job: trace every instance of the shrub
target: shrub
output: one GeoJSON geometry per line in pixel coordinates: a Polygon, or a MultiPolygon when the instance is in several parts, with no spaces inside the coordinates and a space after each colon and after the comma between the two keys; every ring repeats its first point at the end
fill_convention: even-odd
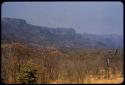
{"type": "Polygon", "coordinates": [[[17,78],[20,83],[23,84],[35,84],[37,81],[37,76],[36,78],[37,72],[37,71],[34,66],[31,62],[30,60],[27,64],[23,64],[20,69],[20,71],[18,75],[18,78],[17,78]]]}

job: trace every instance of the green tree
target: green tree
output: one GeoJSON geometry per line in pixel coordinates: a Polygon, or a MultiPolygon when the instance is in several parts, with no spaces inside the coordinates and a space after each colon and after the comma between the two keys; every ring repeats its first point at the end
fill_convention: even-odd
{"type": "Polygon", "coordinates": [[[27,64],[23,64],[20,69],[20,71],[18,75],[18,81],[22,84],[36,84],[37,80],[37,76],[36,78],[37,74],[37,71],[34,66],[32,62],[30,60],[27,64]]]}

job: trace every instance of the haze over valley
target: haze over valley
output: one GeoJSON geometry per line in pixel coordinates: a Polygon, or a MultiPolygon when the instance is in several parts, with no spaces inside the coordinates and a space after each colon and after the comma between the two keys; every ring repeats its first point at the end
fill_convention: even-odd
{"type": "Polygon", "coordinates": [[[124,78],[123,73],[124,75],[123,64],[123,48],[124,45],[123,40],[123,4],[120,2],[5,2],[2,4],[1,27],[1,82],[4,84],[110,84],[118,84],[123,82],[124,78]]]}

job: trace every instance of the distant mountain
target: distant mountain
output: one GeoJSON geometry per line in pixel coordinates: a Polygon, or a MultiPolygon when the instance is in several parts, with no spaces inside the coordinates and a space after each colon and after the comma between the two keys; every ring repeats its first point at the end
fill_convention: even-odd
{"type": "Polygon", "coordinates": [[[30,45],[42,47],[49,48],[123,48],[123,36],[119,35],[98,35],[86,34],[82,34],[76,33],[76,31],[72,28],[60,28],[42,27],[29,24],[24,20],[23,19],[7,18],[2,18],[2,30],[1,28],[2,34],[2,43],[8,43],[17,42],[24,43],[30,45]]]}

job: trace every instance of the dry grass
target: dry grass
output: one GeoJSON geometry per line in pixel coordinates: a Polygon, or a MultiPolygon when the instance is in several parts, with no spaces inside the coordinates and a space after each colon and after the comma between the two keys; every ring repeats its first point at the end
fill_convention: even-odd
{"type": "MultiPolygon", "coordinates": [[[[124,79],[124,78],[118,75],[117,76],[113,78],[107,79],[102,78],[98,79],[94,77],[88,78],[85,79],[84,82],[80,82],[80,83],[85,84],[119,84],[123,83],[124,79]]],[[[51,84],[69,84],[67,83],[74,84],[78,84],[78,82],[70,82],[67,80],[63,80],[63,82],[60,78],[59,80],[52,81],[51,84]]]]}
{"type": "Polygon", "coordinates": [[[122,83],[124,79],[122,75],[121,73],[121,75],[119,74],[114,75],[110,74],[110,78],[109,79],[105,79],[105,78],[101,76],[99,79],[95,76],[96,77],[91,77],[89,82],[85,82],[87,83],[96,84],[98,83],[99,84],[103,83],[101,84],[110,84],[108,83],[114,84],[118,84],[122,83]]]}
{"type": "Polygon", "coordinates": [[[119,84],[123,82],[123,78],[122,77],[120,78],[108,79],[96,79],[92,78],[89,83],[88,81],[87,83],[94,84],[110,84],[108,83],[113,84],[119,84]]]}

